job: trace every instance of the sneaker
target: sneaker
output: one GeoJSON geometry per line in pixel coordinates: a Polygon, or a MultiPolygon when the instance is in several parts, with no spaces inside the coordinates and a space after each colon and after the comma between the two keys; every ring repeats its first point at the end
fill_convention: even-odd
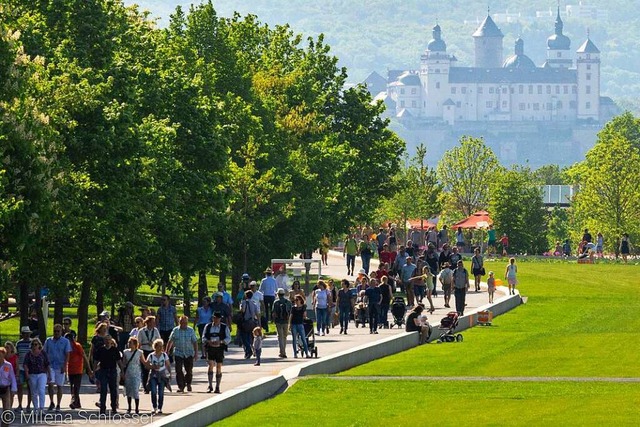
{"type": "Polygon", "coordinates": [[[178,388],[177,391],[177,393],[184,393],[184,389],[182,388],[178,388]]]}
{"type": "Polygon", "coordinates": [[[215,388],[214,393],[219,394],[221,393],[219,388],[217,386],[216,389],[215,388]]]}
{"type": "Polygon", "coordinates": [[[254,362],[254,366],[260,366],[260,362],[256,362],[255,364],[254,362]]]}
{"type": "Polygon", "coordinates": [[[160,408],[157,412],[158,415],[161,415],[162,414],[162,410],[160,408]]]}
{"type": "Polygon", "coordinates": [[[154,415],[158,412],[156,411],[158,410],[154,409],[151,411],[151,415],[154,415]]]}
{"type": "Polygon", "coordinates": [[[213,391],[213,387],[211,386],[209,386],[207,390],[207,393],[211,393],[213,391]]]}
{"type": "Polygon", "coordinates": [[[52,403],[51,403],[48,408],[49,411],[53,411],[55,409],[55,405],[52,403]]]}
{"type": "Polygon", "coordinates": [[[344,330],[345,329],[341,328],[339,334],[342,334],[344,330]]]}
{"type": "Polygon", "coordinates": [[[378,334],[378,331],[374,331],[374,334],[378,334]]]}
{"type": "Polygon", "coordinates": [[[61,410],[59,405],[58,404],[55,408],[56,413],[57,412],[60,412],[61,410]]]}
{"type": "Polygon", "coordinates": [[[187,385],[187,391],[190,392],[192,391],[192,387],[189,383],[189,385],[187,385]]]}

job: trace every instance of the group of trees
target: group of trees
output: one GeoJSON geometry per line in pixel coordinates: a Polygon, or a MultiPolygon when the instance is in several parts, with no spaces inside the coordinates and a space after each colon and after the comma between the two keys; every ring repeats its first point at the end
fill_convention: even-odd
{"type": "MultiPolygon", "coordinates": [[[[323,232],[341,232],[366,219],[379,197],[390,189],[387,179],[397,169],[404,146],[380,118],[381,106],[374,105],[364,88],[344,89],[346,71],[338,67],[322,37],[305,40],[286,26],[270,27],[259,22],[255,16],[220,18],[210,2],[188,10],[176,9],[167,28],[159,29],[147,14],[110,0],[37,1],[5,0],[0,8],[0,255],[2,262],[2,292],[17,293],[23,318],[32,295],[37,299],[45,286],[54,300],[77,295],[79,340],[84,342],[90,302],[96,301],[100,311],[105,302],[131,300],[138,286],[146,282],[183,294],[186,302],[191,300],[190,277],[214,269],[237,279],[244,271],[259,273],[273,254],[292,254],[316,246],[323,232]]],[[[60,320],[62,304],[56,304],[55,318],[60,320]]]]}

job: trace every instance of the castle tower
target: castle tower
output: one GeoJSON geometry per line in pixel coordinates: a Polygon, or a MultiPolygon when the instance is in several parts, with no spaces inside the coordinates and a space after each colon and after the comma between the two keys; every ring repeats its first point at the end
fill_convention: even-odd
{"type": "Polygon", "coordinates": [[[433,39],[428,43],[427,48],[421,57],[421,65],[420,78],[422,86],[422,96],[423,102],[422,109],[424,116],[432,118],[438,118],[442,117],[443,107],[444,103],[447,99],[450,92],[449,83],[449,72],[451,65],[452,57],[446,51],[446,44],[442,38],[441,28],[437,23],[432,32],[433,39]]]}
{"type": "Polygon", "coordinates": [[[503,62],[503,40],[504,36],[491,17],[489,12],[487,16],[478,28],[473,34],[475,45],[475,66],[481,68],[498,68],[502,66],[503,62]]]}
{"type": "Polygon", "coordinates": [[[600,99],[600,51],[588,37],[577,51],[577,58],[576,62],[577,74],[577,119],[582,120],[592,120],[599,121],[600,99]]]}
{"type": "Polygon", "coordinates": [[[554,68],[571,68],[572,62],[570,55],[570,51],[571,41],[567,36],[563,34],[563,22],[560,15],[560,9],[558,5],[557,15],[555,23],[555,33],[547,39],[547,44],[548,48],[547,53],[547,61],[545,65],[546,66],[554,68]]]}

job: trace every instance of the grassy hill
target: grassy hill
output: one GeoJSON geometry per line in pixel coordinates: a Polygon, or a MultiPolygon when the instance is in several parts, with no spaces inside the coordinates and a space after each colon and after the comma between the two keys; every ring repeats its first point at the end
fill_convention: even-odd
{"type": "MultiPolygon", "coordinates": [[[[473,63],[471,34],[486,14],[487,2],[478,0],[449,0],[445,2],[360,0],[253,0],[249,2],[237,0],[213,2],[221,16],[231,16],[235,10],[243,15],[251,12],[270,25],[289,23],[295,31],[313,37],[323,32],[334,53],[349,70],[350,82],[360,82],[374,69],[384,75],[387,69],[405,68],[414,69],[419,66],[419,57],[431,37],[431,29],[437,19],[443,29],[443,36],[450,52],[455,54],[461,66],[473,63]]],[[[602,85],[603,94],[618,100],[627,108],[639,110],[640,76],[640,16],[637,12],[635,3],[624,0],[590,0],[582,2],[605,12],[605,17],[588,17],[564,16],[565,32],[572,40],[573,51],[585,40],[588,28],[592,39],[602,51],[603,78],[602,85]]],[[[538,64],[542,64],[546,56],[546,38],[553,33],[556,2],[552,0],[495,0],[491,2],[492,14],[506,12],[520,14],[518,22],[498,24],[505,35],[505,56],[512,52],[514,39],[520,36],[525,40],[525,52],[538,64]],[[535,19],[536,11],[551,11],[551,15],[535,19]]],[[[186,8],[195,1],[175,0],[124,0],[128,4],[136,3],[161,18],[159,25],[166,25],[170,14],[178,4],[186,8]]],[[[562,4],[561,9],[567,4],[577,4],[578,0],[572,0],[562,4]]]]}

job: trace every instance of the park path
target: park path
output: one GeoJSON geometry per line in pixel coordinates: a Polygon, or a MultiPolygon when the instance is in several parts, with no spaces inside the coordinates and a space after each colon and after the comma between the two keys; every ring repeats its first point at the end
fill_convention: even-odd
{"type": "MultiPolygon", "coordinates": [[[[223,392],[242,386],[263,377],[276,375],[283,370],[308,360],[292,358],[291,336],[289,334],[287,348],[288,359],[280,359],[277,339],[274,335],[265,338],[261,366],[254,366],[254,359],[244,360],[242,349],[232,344],[225,358],[221,388],[223,392]]],[[[381,329],[378,335],[370,335],[367,328],[355,328],[352,322],[348,335],[340,335],[335,327],[327,336],[316,336],[319,358],[330,355],[397,334],[405,329],[381,329]]],[[[194,363],[193,392],[177,393],[175,383],[172,392],[165,392],[165,397],[163,411],[164,415],[171,414],[216,396],[206,392],[208,384],[206,362],[199,359],[194,363]]],[[[340,252],[330,251],[328,265],[322,267],[322,274],[339,280],[346,277],[346,264],[340,252]]],[[[84,417],[97,414],[95,403],[98,399],[94,386],[85,381],[81,389],[81,401],[87,412],[84,417]]],[[[88,422],[80,416],[77,411],[66,409],[71,401],[66,387],[62,403],[62,411],[58,416],[64,418],[66,425],[84,425],[88,422]]],[[[140,393],[140,411],[143,416],[137,421],[141,424],[148,424],[162,417],[149,415],[152,409],[150,395],[140,393]]],[[[470,292],[467,296],[467,312],[471,313],[479,307],[488,303],[487,292],[470,292]]],[[[438,324],[450,309],[443,307],[443,297],[433,299],[436,310],[428,319],[433,324],[438,324]]],[[[126,400],[120,392],[120,414],[126,409],[126,400]]],[[[50,425],[50,422],[24,422],[23,425],[50,425]]],[[[371,262],[371,269],[377,269],[378,263],[374,258],[371,262]]],[[[106,425],[110,423],[94,420],[91,424],[106,425]]],[[[362,267],[358,258],[356,264],[356,272],[362,267]]],[[[314,254],[314,259],[319,259],[319,254],[314,254]]],[[[496,294],[496,299],[502,296],[496,294]]]]}

